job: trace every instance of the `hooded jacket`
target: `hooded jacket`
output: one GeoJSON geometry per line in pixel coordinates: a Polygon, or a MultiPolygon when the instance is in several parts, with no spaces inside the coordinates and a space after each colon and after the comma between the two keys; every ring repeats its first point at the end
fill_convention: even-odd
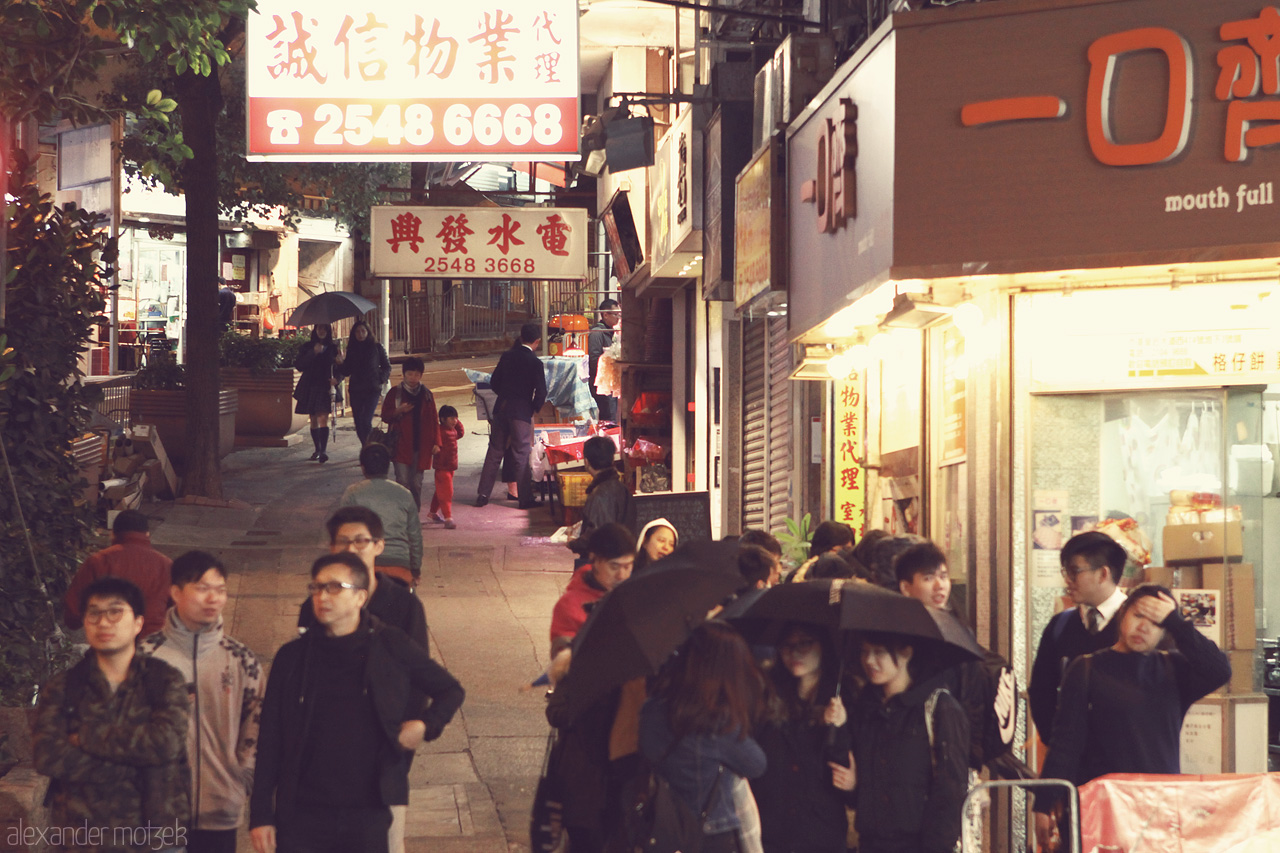
{"type": "Polygon", "coordinates": [[[221,618],[213,625],[193,633],[179,618],[174,608],[169,608],[163,630],[143,639],[139,652],[165,661],[181,673],[193,698],[187,740],[187,751],[192,773],[193,828],[204,830],[236,829],[251,790],[265,678],[261,663],[247,646],[225,635],[221,618]]]}
{"type": "Polygon", "coordinates": [[[970,740],[967,714],[950,692],[940,691],[934,707],[932,744],[924,713],[930,697],[943,683],[936,679],[918,684],[884,702],[880,689],[863,689],[850,711],[849,725],[857,771],[856,826],[865,847],[870,850],[951,853],[960,834],[962,804],[967,792],[970,740]]]}

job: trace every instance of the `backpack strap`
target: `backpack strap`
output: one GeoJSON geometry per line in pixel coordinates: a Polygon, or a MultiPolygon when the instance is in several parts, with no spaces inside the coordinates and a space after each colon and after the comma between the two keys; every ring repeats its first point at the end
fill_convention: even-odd
{"type": "Polygon", "coordinates": [[[945,687],[939,687],[932,692],[924,704],[925,723],[929,746],[931,767],[936,770],[935,739],[935,728],[934,719],[937,704],[942,694],[951,695],[945,687]]]}

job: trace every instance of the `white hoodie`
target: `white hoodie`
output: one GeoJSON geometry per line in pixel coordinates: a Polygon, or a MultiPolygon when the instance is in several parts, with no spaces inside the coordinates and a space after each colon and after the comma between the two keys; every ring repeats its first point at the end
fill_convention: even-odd
{"type": "Polygon", "coordinates": [[[251,789],[265,679],[262,664],[248,647],[223,634],[223,621],[193,633],[170,607],[163,629],[142,640],[140,650],[167,662],[181,672],[194,699],[188,731],[188,755],[192,773],[193,828],[204,830],[237,829],[251,789]]]}

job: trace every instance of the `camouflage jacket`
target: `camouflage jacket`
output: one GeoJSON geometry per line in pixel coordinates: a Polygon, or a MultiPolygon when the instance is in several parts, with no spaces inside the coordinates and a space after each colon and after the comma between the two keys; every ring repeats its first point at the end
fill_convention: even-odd
{"type": "Polygon", "coordinates": [[[177,670],[161,660],[135,655],[125,680],[113,693],[97,663],[94,651],[89,650],[81,661],[48,681],[40,695],[33,730],[33,750],[36,770],[50,778],[50,826],[101,828],[102,850],[157,849],[156,841],[163,837],[184,843],[190,810],[190,775],[186,754],[189,705],[185,681],[177,670]]]}

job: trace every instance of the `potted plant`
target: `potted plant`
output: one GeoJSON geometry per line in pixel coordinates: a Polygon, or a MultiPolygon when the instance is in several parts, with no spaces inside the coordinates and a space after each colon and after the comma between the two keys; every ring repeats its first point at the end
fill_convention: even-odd
{"type": "Polygon", "coordinates": [[[286,436],[300,429],[306,421],[306,416],[295,414],[292,393],[298,376],[293,367],[299,345],[305,342],[305,338],[274,338],[254,336],[227,329],[220,340],[221,388],[238,390],[239,404],[235,422],[235,446],[287,446],[286,436]]]}
{"type": "MultiPolygon", "coordinates": [[[[147,364],[135,374],[133,387],[130,393],[130,423],[135,424],[149,424],[155,426],[168,455],[176,467],[181,468],[185,457],[187,426],[187,411],[185,370],[172,353],[156,353],[149,357],[147,364]]],[[[234,447],[236,413],[238,406],[238,393],[233,387],[220,390],[218,411],[220,435],[219,450],[221,456],[227,455],[234,447]]]]}

